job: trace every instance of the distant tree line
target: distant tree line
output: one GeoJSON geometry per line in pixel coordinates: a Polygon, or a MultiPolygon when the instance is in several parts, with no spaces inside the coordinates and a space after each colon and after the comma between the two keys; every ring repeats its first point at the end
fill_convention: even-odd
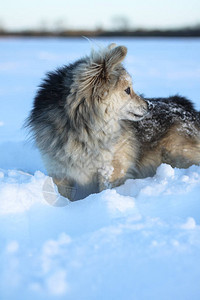
{"type": "Polygon", "coordinates": [[[63,30],[59,31],[41,30],[34,30],[12,31],[8,31],[0,28],[0,36],[8,37],[12,36],[37,37],[78,37],[82,36],[93,37],[108,37],[113,36],[118,37],[189,37],[200,37],[200,26],[192,28],[173,29],[167,30],[148,30],[144,29],[128,30],[104,30],[100,29],[94,30],[63,30]]]}
{"type": "Polygon", "coordinates": [[[36,29],[17,31],[11,31],[5,28],[3,24],[3,20],[0,18],[0,36],[8,36],[41,37],[78,37],[82,36],[91,37],[108,37],[112,36],[127,37],[200,37],[200,23],[193,26],[182,28],[176,29],[172,29],[160,30],[162,29],[149,30],[145,28],[137,29],[132,27],[132,23],[127,16],[121,15],[114,15],[111,19],[110,29],[104,29],[99,23],[95,30],[72,30],[68,24],[66,19],[61,18],[54,21],[41,20],[38,24],[38,28],[36,29]]]}
{"type": "Polygon", "coordinates": [[[149,30],[145,28],[138,29],[134,28],[133,30],[130,20],[126,16],[120,15],[115,15],[111,20],[111,25],[110,29],[104,29],[100,23],[95,30],[73,30],[67,25],[66,20],[59,19],[55,22],[43,20],[38,24],[38,28],[36,29],[17,31],[9,31],[3,26],[3,22],[0,18],[0,36],[8,36],[41,37],[78,37],[82,36],[91,37],[108,37],[112,36],[127,37],[200,37],[200,23],[195,26],[176,29],[172,29],[160,30],[162,29],[149,30]]]}

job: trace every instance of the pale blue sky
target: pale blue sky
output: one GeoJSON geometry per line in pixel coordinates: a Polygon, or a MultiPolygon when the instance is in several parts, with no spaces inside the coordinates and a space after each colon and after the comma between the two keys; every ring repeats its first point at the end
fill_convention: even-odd
{"type": "Polygon", "coordinates": [[[200,0],[106,0],[94,1],[84,0],[36,0],[32,1],[24,0],[0,0],[0,22],[5,28],[18,30],[23,29],[38,28],[44,25],[51,28],[58,26],[62,23],[65,27],[86,29],[99,27],[108,28],[112,28],[116,25],[114,17],[119,16],[124,16],[128,18],[131,26],[134,28],[142,27],[151,28],[168,28],[200,24],[200,0]]]}

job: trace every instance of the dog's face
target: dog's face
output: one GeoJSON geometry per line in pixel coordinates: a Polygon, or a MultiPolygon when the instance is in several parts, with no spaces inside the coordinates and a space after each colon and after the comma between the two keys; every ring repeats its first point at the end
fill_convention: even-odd
{"type": "Polygon", "coordinates": [[[122,65],[121,63],[127,55],[127,48],[123,46],[118,46],[111,44],[109,47],[99,52],[92,52],[92,54],[80,63],[75,70],[73,79],[73,83],[71,87],[71,92],[68,98],[70,105],[70,114],[75,125],[78,129],[83,123],[93,128],[95,120],[99,119],[108,121],[112,119],[116,121],[124,120],[139,121],[147,115],[148,111],[148,106],[147,102],[135,93],[132,86],[132,81],[130,76],[122,65]]]}
{"type": "Polygon", "coordinates": [[[124,70],[123,74],[120,77],[117,83],[116,88],[115,86],[108,95],[108,96],[106,100],[107,104],[107,108],[108,112],[109,110],[113,112],[118,120],[123,120],[138,121],[142,119],[147,115],[149,110],[148,105],[148,103],[134,92],[132,85],[132,81],[130,75],[124,70]]]}

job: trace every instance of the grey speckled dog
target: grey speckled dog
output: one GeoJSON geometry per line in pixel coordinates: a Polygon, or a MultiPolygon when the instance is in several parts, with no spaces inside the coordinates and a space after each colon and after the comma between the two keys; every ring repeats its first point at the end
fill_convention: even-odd
{"type": "Polygon", "coordinates": [[[173,166],[186,167],[200,162],[200,126],[199,115],[188,100],[177,96],[165,99],[145,99],[137,95],[133,90],[131,78],[121,63],[127,54],[127,47],[112,45],[98,52],[93,51],[90,56],[86,57],[47,75],[35,98],[34,105],[27,123],[31,130],[42,157],[48,173],[53,179],[57,186],[60,194],[72,200],[80,199],[92,192],[97,192],[109,187],[114,187],[120,185],[128,178],[138,178],[153,175],[159,165],[163,162],[169,163],[173,166]],[[72,198],[71,189],[75,185],[79,192],[72,198]]]}

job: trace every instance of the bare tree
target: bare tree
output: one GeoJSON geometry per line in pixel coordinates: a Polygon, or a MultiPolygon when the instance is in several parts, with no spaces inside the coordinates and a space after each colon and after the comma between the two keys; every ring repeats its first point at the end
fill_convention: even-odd
{"type": "Polygon", "coordinates": [[[5,27],[4,27],[2,19],[0,19],[0,32],[1,32],[5,31],[5,27]]]}
{"type": "Polygon", "coordinates": [[[57,32],[58,33],[59,33],[66,30],[67,26],[66,25],[66,21],[62,19],[59,19],[54,22],[53,31],[57,32]]]}
{"type": "Polygon", "coordinates": [[[126,16],[122,16],[118,15],[120,16],[115,16],[112,18],[112,22],[114,30],[121,31],[126,31],[130,30],[131,24],[130,26],[130,21],[126,16]]]}

